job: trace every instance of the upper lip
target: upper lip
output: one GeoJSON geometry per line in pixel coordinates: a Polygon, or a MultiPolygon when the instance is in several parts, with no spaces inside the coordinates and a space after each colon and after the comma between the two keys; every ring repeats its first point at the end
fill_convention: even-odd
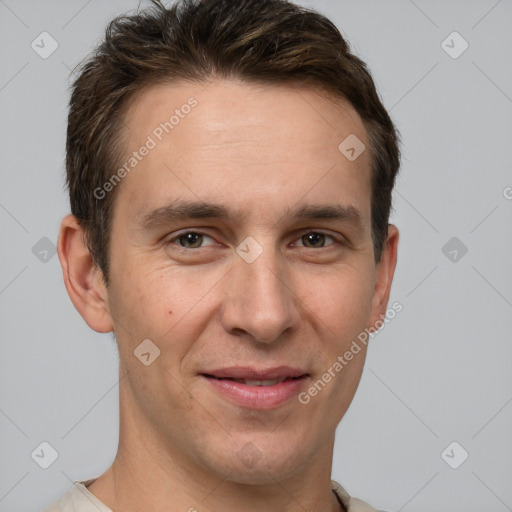
{"type": "Polygon", "coordinates": [[[269,368],[259,368],[251,367],[233,366],[235,367],[230,367],[202,372],[202,375],[212,376],[218,378],[244,379],[261,380],[270,380],[285,377],[293,378],[302,376],[308,374],[304,370],[287,366],[281,366],[269,368]]]}

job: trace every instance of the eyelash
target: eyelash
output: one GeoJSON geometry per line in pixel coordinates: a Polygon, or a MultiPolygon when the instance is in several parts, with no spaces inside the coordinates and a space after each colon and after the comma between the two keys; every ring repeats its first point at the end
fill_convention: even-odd
{"type": "MultiPolygon", "coordinates": [[[[333,243],[322,247],[316,248],[311,248],[303,246],[299,246],[307,249],[311,249],[316,250],[323,249],[327,249],[336,244],[342,245],[346,245],[346,243],[342,237],[337,237],[331,234],[325,232],[321,230],[309,230],[301,233],[297,240],[299,240],[303,237],[311,233],[324,235],[324,236],[332,239],[333,243]]],[[[186,230],[188,231],[183,231],[173,236],[165,241],[166,247],[177,241],[181,237],[191,233],[207,237],[212,239],[214,238],[206,234],[201,231],[193,230],[186,230]]],[[[205,248],[206,247],[190,248],[184,247],[178,244],[178,248],[184,250],[196,250],[205,248]]]]}

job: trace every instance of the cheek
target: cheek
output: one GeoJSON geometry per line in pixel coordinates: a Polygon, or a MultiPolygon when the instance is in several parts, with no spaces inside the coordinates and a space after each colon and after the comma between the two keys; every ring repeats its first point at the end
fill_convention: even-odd
{"type": "Polygon", "coordinates": [[[366,356],[367,345],[357,340],[366,328],[370,319],[372,298],[371,274],[357,270],[352,267],[339,272],[323,283],[323,289],[317,288],[317,292],[310,300],[311,309],[315,311],[315,316],[321,320],[317,324],[321,330],[316,348],[317,371],[316,380],[308,390],[310,413],[311,417],[324,418],[318,428],[328,431],[337,425],[350,405],[359,384],[366,356]]]}
{"type": "Polygon", "coordinates": [[[351,339],[367,326],[371,312],[373,290],[371,274],[367,269],[362,269],[346,266],[319,281],[319,286],[314,287],[314,293],[305,294],[305,302],[328,329],[335,338],[335,344],[351,339]]]}
{"type": "Polygon", "coordinates": [[[134,350],[144,339],[149,339],[161,350],[165,348],[162,342],[163,336],[176,322],[177,313],[175,305],[171,300],[172,291],[167,289],[160,277],[149,278],[142,275],[137,275],[133,272],[125,272],[121,280],[118,275],[112,281],[113,285],[109,293],[109,303],[114,321],[116,336],[119,342],[119,349],[123,354],[125,361],[132,360],[134,350]]]}
{"type": "Polygon", "coordinates": [[[172,353],[173,364],[178,364],[200,333],[209,317],[209,311],[211,296],[205,296],[205,292],[216,283],[216,278],[211,285],[204,272],[188,273],[170,268],[164,268],[144,273],[139,265],[138,275],[133,271],[126,274],[127,278],[116,282],[116,287],[110,295],[112,312],[117,319],[116,334],[122,333],[123,344],[121,348],[126,357],[130,357],[130,352],[145,339],[149,339],[161,350],[163,356],[169,349],[172,353]]]}

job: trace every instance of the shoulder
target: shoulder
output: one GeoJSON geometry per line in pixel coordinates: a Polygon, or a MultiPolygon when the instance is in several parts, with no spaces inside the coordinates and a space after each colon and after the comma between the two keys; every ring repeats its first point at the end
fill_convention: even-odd
{"type": "Polygon", "coordinates": [[[94,481],[94,479],[80,482],[74,482],[72,487],[67,492],[59,501],[52,504],[49,507],[45,508],[43,512],[112,512],[112,510],[105,505],[87,489],[87,485],[94,481]]]}
{"type": "Polygon", "coordinates": [[[347,492],[337,481],[331,480],[331,487],[347,510],[349,512],[383,512],[377,510],[371,506],[367,503],[359,499],[350,496],[347,492]]]}

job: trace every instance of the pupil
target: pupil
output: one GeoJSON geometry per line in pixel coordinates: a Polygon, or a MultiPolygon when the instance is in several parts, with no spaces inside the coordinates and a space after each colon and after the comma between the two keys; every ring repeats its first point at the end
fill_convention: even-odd
{"type": "Polygon", "coordinates": [[[324,235],[320,233],[311,233],[307,235],[306,234],[307,243],[309,244],[316,245],[319,241],[323,241],[324,237],[324,235]]]}
{"type": "Polygon", "coordinates": [[[182,245],[188,246],[197,245],[198,240],[200,243],[200,237],[202,236],[196,233],[189,233],[182,236],[182,241],[185,243],[182,245]]]}

